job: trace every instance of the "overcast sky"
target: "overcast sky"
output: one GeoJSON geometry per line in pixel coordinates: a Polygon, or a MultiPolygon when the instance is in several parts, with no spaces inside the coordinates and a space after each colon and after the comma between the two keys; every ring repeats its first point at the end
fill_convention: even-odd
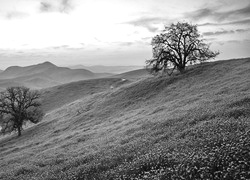
{"type": "Polygon", "coordinates": [[[221,53],[217,59],[225,59],[245,57],[250,57],[250,0],[180,0],[176,1],[172,0],[0,0],[0,69],[4,69],[9,66],[15,65],[24,66],[49,61],[60,66],[64,66],[77,64],[90,65],[144,65],[145,60],[151,58],[152,54],[150,42],[153,36],[160,33],[164,26],[173,22],[182,21],[193,23],[198,25],[199,30],[208,43],[212,43],[211,49],[220,51],[221,53]]]}

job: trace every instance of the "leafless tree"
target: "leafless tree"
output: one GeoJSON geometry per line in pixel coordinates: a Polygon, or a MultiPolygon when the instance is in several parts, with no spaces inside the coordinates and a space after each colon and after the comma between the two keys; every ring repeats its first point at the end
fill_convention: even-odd
{"type": "Polygon", "coordinates": [[[197,25],[193,25],[188,23],[181,23],[179,22],[175,24],[172,24],[168,27],[166,26],[162,33],[153,37],[152,42],[153,54],[153,58],[146,61],[147,67],[151,72],[156,74],[160,72],[164,73],[167,72],[170,76],[176,68],[180,73],[184,72],[187,65],[205,61],[216,57],[220,52],[214,52],[209,49],[209,45],[205,43],[197,29],[197,25]]]}
{"type": "Polygon", "coordinates": [[[28,88],[24,87],[12,87],[8,88],[4,91],[0,93],[0,117],[1,133],[6,133],[14,131],[18,131],[18,136],[21,136],[21,133],[23,125],[28,121],[32,122],[33,123],[38,123],[42,118],[44,114],[43,113],[40,107],[41,105],[39,101],[40,95],[37,91],[32,91],[28,88]]]}

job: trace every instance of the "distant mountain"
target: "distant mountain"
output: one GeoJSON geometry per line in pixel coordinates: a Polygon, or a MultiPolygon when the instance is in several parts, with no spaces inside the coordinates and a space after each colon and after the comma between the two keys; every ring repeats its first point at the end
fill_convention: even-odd
{"type": "Polygon", "coordinates": [[[118,78],[133,80],[139,80],[137,79],[147,78],[153,76],[145,69],[137,69],[139,70],[135,70],[119,74],[118,74],[111,77],[118,78]]]}
{"type": "Polygon", "coordinates": [[[95,73],[110,73],[117,74],[126,72],[138,69],[142,69],[144,67],[140,66],[104,66],[100,65],[92,66],[76,65],[75,66],[71,66],[68,68],[75,69],[86,69],[91,71],[95,73]]]}
{"type": "Polygon", "coordinates": [[[19,77],[24,76],[26,76],[43,72],[49,69],[57,67],[57,66],[49,62],[45,62],[40,64],[35,65],[27,66],[26,67],[14,66],[9,67],[4,71],[0,74],[0,79],[7,79],[19,77]]]}
{"type": "Polygon", "coordinates": [[[110,74],[101,73],[94,73],[88,70],[84,69],[72,69],[64,67],[59,67],[49,62],[45,62],[43,63],[24,67],[16,66],[12,66],[8,68],[0,74],[0,90],[5,89],[6,87],[18,85],[19,86],[21,85],[36,89],[45,88],[58,85],[75,81],[90,79],[103,77],[110,76],[110,74]]]}

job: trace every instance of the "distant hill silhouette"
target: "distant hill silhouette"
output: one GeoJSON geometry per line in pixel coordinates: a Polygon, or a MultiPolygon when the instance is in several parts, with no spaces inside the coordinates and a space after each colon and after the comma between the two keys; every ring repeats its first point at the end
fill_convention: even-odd
{"type": "Polygon", "coordinates": [[[10,86],[23,85],[28,87],[37,89],[50,87],[58,85],[75,81],[90,79],[98,78],[103,77],[110,76],[110,74],[100,73],[94,73],[88,70],[82,69],[72,69],[64,67],[59,67],[49,62],[45,62],[43,63],[24,67],[16,66],[12,66],[8,68],[4,71],[0,73],[0,90],[10,86]]]}
{"type": "Polygon", "coordinates": [[[49,69],[57,67],[57,66],[49,62],[45,62],[40,64],[35,65],[27,66],[26,67],[14,66],[9,67],[4,71],[0,74],[0,78],[3,79],[3,78],[7,79],[14,78],[22,76],[26,76],[34,74],[41,73],[49,69]]]}
{"type": "Polygon", "coordinates": [[[68,68],[75,69],[84,69],[89,70],[95,73],[110,73],[117,74],[126,72],[135,70],[144,68],[141,66],[104,66],[100,65],[92,66],[76,65],[73,66],[71,66],[68,68]]]}

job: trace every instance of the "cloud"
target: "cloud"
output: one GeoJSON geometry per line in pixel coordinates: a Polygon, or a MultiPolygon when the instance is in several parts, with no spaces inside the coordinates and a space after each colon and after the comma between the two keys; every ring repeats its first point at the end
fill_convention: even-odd
{"type": "Polygon", "coordinates": [[[215,11],[209,8],[203,8],[205,9],[200,9],[192,12],[186,13],[186,16],[194,20],[197,20],[212,16],[213,16],[215,12],[213,12],[215,11]]]}
{"type": "Polygon", "coordinates": [[[132,42],[129,41],[125,42],[112,42],[107,44],[117,46],[123,47],[127,47],[131,46],[135,44],[135,42],[132,42]]]}
{"type": "Polygon", "coordinates": [[[240,33],[249,32],[250,30],[250,29],[236,29],[235,31],[236,33],[240,33]]]}
{"type": "Polygon", "coordinates": [[[244,41],[239,40],[229,40],[224,42],[229,43],[240,43],[244,41]]]}
{"type": "Polygon", "coordinates": [[[54,8],[53,8],[52,4],[51,4],[47,2],[41,2],[40,5],[40,11],[43,12],[48,12],[53,11],[54,8]]]}
{"type": "Polygon", "coordinates": [[[198,24],[198,26],[214,26],[229,25],[249,25],[250,23],[250,19],[244,19],[246,20],[233,21],[222,23],[208,23],[198,24]]]}
{"type": "Polygon", "coordinates": [[[63,51],[65,52],[69,50],[81,50],[85,49],[85,47],[84,43],[78,43],[80,44],[70,45],[65,45],[67,44],[63,45],[55,46],[48,47],[45,49],[49,51],[52,50],[59,51],[63,51]]]}
{"type": "Polygon", "coordinates": [[[11,12],[7,12],[5,15],[5,19],[6,18],[10,20],[13,19],[24,18],[29,16],[29,14],[24,12],[16,11],[9,11],[11,12]]]}
{"type": "Polygon", "coordinates": [[[221,31],[209,32],[204,32],[203,35],[205,36],[209,36],[222,35],[226,34],[241,33],[250,31],[250,29],[237,29],[235,30],[225,30],[221,31]]]}
{"type": "Polygon", "coordinates": [[[243,44],[250,43],[250,39],[236,40],[235,39],[233,40],[220,41],[216,41],[217,44],[222,45],[229,43],[238,44],[242,43],[243,44]]]}
{"type": "Polygon", "coordinates": [[[216,7],[216,8],[209,7],[201,9],[191,12],[185,13],[185,16],[190,18],[193,20],[197,21],[205,19],[211,19],[217,21],[215,22],[220,22],[228,20],[243,18],[248,17],[250,16],[250,4],[246,5],[248,6],[239,9],[233,10],[224,11],[220,11],[220,9],[216,7]]]}
{"type": "Polygon", "coordinates": [[[130,46],[136,47],[143,46],[147,45],[147,46],[151,44],[151,38],[147,37],[143,38],[133,41],[121,42],[113,42],[108,44],[113,45],[115,46],[124,48],[125,47],[132,47],[130,46]]]}
{"type": "Polygon", "coordinates": [[[249,3],[246,7],[233,11],[231,11],[232,13],[237,14],[244,16],[249,16],[250,14],[250,5],[249,3]]]}
{"type": "Polygon", "coordinates": [[[54,46],[50,48],[57,50],[58,49],[64,49],[69,48],[69,45],[62,45],[60,46],[54,46]]]}
{"type": "Polygon", "coordinates": [[[68,13],[72,10],[74,9],[74,4],[73,6],[72,0],[59,0],[51,1],[47,0],[43,0],[40,2],[40,6],[39,8],[41,12],[53,12],[68,13]]]}
{"type": "Polygon", "coordinates": [[[145,42],[151,42],[152,38],[153,37],[143,37],[141,40],[145,42]]]}
{"type": "Polygon", "coordinates": [[[61,6],[60,9],[61,12],[67,12],[72,10],[73,9],[73,5],[71,1],[72,0],[62,0],[60,6],[61,6]]]}
{"type": "Polygon", "coordinates": [[[211,38],[204,38],[205,42],[206,41],[212,42],[218,39],[213,37],[211,38]]]}
{"type": "Polygon", "coordinates": [[[134,42],[120,42],[119,45],[122,46],[130,46],[134,44],[134,42]]]}
{"type": "Polygon", "coordinates": [[[143,18],[139,18],[139,19],[127,22],[125,23],[128,24],[139,27],[143,27],[147,29],[151,32],[155,32],[159,30],[160,29],[156,26],[162,23],[165,23],[163,22],[167,20],[159,17],[141,17],[143,18]]]}

